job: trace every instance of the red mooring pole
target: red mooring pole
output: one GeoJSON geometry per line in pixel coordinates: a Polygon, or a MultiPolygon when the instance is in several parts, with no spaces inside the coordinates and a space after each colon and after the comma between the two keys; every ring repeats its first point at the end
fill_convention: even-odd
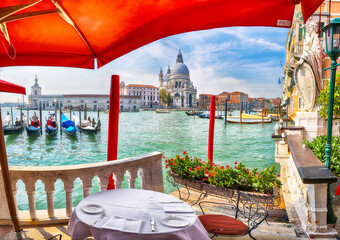
{"type": "Polygon", "coordinates": [[[213,149],[214,137],[214,133],[215,115],[215,96],[213,96],[211,97],[210,110],[210,115],[209,132],[208,149],[208,160],[211,160],[209,161],[213,162],[213,149]]]}
{"type": "MultiPolygon", "coordinates": [[[[108,140],[107,157],[107,161],[117,160],[118,144],[118,136],[119,114],[119,102],[120,98],[119,83],[119,76],[117,75],[112,75],[111,82],[110,96],[109,103],[109,110],[108,133],[108,140]]],[[[109,179],[108,189],[114,189],[115,187],[112,173],[109,179]]]]}

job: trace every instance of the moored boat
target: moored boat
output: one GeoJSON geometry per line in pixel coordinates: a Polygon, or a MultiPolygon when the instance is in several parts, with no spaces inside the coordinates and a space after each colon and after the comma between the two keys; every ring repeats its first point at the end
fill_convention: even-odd
{"type": "Polygon", "coordinates": [[[199,114],[203,114],[203,111],[185,111],[185,113],[189,116],[198,116],[199,114]]]}
{"type": "Polygon", "coordinates": [[[75,135],[77,131],[77,127],[76,129],[74,121],[70,120],[62,113],[61,114],[61,125],[65,133],[69,135],[75,135]]]}
{"type": "MultiPolygon", "coordinates": [[[[242,124],[252,124],[267,123],[271,123],[272,121],[272,119],[268,117],[263,117],[263,121],[262,118],[262,116],[247,114],[242,114],[242,124]]],[[[240,116],[227,116],[227,122],[230,123],[241,123],[240,116]]]]}
{"type": "Polygon", "coordinates": [[[89,120],[82,120],[80,121],[78,117],[74,115],[73,115],[72,119],[75,123],[76,127],[83,132],[90,134],[97,134],[99,130],[100,132],[100,128],[101,124],[99,119],[98,122],[97,124],[93,118],[92,121],[91,121],[90,117],[89,120]]]}
{"type": "Polygon", "coordinates": [[[33,126],[31,125],[26,127],[26,131],[29,136],[38,135],[41,133],[39,124],[38,126],[33,126]]]}
{"type": "Polygon", "coordinates": [[[10,125],[11,121],[11,117],[8,112],[6,116],[2,121],[4,135],[18,134],[22,132],[24,130],[25,126],[26,117],[24,116],[22,116],[22,121],[16,120],[14,125],[10,125]]]}
{"type": "Polygon", "coordinates": [[[45,130],[45,131],[48,136],[52,136],[57,135],[58,131],[58,126],[55,120],[55,114],[51,114],[48,116],[48,120],[46,121],[45,130]]]}
{"type": "MultiPolygon", "coordinates": [[[[208,118],[209,119],[210,118],[210,114],[199,114],[197,115],[201,118],[208,118]]],[[[215,115],[215,119],[221,119],[224,117],[221,115],[215,115]]]]}
{"type": "Polygon", "coordinates": [[[166,109],[158,109],[154,112],[159,113],[170,113],[170,111],[166,109]]]}

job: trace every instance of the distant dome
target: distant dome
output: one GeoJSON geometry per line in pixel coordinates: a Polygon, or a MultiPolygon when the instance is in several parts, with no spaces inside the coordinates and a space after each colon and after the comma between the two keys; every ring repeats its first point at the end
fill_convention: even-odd
{"type": "Polygon", "coordinates": [[[189,71],[187,66],[183,63],[176,63],[172,68],[172,69],[171,73],[174,74],[182,74],[189,75],[189,71]]]}
{"type": "Polygon", "coordinates": [[[179,53],[177,55],[176,62],[172,69],[171,74],[182,74],[189,75],[189,71],[187,66],[184,63],[183,58],[181,52],[181,50],[179,50],[179,53]]]}

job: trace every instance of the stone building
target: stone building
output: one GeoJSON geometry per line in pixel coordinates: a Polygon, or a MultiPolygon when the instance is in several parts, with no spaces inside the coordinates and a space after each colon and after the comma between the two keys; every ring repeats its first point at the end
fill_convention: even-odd
{"type": "MultiPolygon", "coordinates": [[[[105,94],[59,94],[43,95],[41,86],[39,86],[37,77],[36,75],[34,84],[31,88],[31,94],[28,98],[30,108],[35,109],[41,108],[44,110],[54,110],[55,108],[59,109],[61,107],[62,110],[71,109],[75,110],[78,109],[85,109],[85,105],[88,110],[105,110],[109,109],[109,95],[105,94]]],[[[141,104],[141,96],[130,96],[120,95],[120,111],[139,111],[141,104]]]]}
{"type": "Polygon", "coordinates": [[[171,94],[172,100],[172,106],[176,108],[180,108],[197,107],[197,88],[193,86],[193,82],[190,79],[189,69],[184,63],[182,55],[180,49],[177,55],[176,62],[171,69],[168,67],[166,74],[163,75],[162,69],[160,70],[159,77],[159,89],[164,89],[171,94]]]}
{"type": "Polygon", "coordinates": [[[144,108],[157,108],[159,104],[159,89],[156,87],[151,85],[137,84],[130,84],[126,86],[125,87],[125,82],[122,81],[120,84],[120,94],[122,95],[139,97],[141,100],[141,107],[144,108]]]}

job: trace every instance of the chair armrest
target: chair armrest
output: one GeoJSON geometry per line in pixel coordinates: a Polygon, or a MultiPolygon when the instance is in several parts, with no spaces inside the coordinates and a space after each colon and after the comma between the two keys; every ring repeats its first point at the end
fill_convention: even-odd
{"type": "Polygon", "coordinates": [[[223,203],[208,201],[200,201],[198,204],[201,210],[202,214],[205,214],[204,207],[205,204],[214,204],[214,206],[219,205],[221,209],[229,209],[229,210],[231,209],[235,211],[236,213],[236,206],[230,203],[223,203]]]}

